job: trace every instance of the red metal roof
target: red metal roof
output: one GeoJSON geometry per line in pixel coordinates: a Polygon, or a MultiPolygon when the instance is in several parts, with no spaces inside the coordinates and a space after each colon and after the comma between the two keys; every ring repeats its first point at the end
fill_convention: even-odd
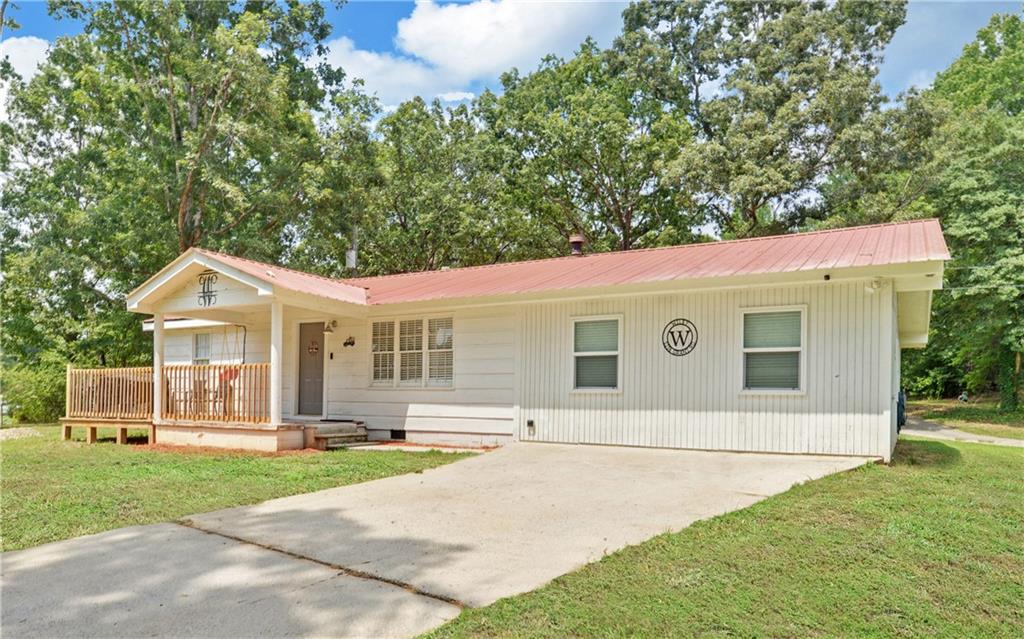
{"type": "Polygon", "coordinates": [[[198,253],[210,256],[244,273],[279,286],[287,290],[318,296],[339,301],[362,305],[368,304],[366,290],[358,285],[349,284],[341,280],[329,278],[247,259],[197,248],[192,249],[198,253]]]}
{"type": "Polygon", "coordinates": [[[692,279],[899,264],[926,261],[946,260],[950,258],[938,220],[930,219],[766,237],[659,248],[574,256],[473,267],[344,280],[349,284],[367,288],[369,304],[382,304],[586,288],[692,279]]]}
{"type": "Polygon", "coordinates": [[[385,276],[337,280],[203,250],[239,270],[289,289],[358,304],[383,304],[517,294],[681,280],[890,265],[951,259],[938,220],[931,219],[747,239],[557,258],[385,276]]]}

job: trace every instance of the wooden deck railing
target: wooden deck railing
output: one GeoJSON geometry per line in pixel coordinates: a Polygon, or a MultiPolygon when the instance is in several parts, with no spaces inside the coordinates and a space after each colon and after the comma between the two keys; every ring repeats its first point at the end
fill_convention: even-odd
{"type": "Polygon", "coordinates": [[[167,420],[265,423],[269,421],[269,363],[251,364],[207,365],[203,366],[183,365],[164,366],[164,389],[163,418],[167,420]]]}
{"type": "Polygon", "coordinates": [[[132,368],[100,369],[68,369],[67,374],[66,417],[74,418],[136,419],[143,420],[152,418],[153,382],[152,367],[134,367],[132,368]]]}
{"type": "MultiPolygon", "coordinates": [[[[269,363],[200,366],[174,365],[163,367],[163,393],[162,418],[169,421],[205,421],[255,423],[269,423],[269,363]]],[[[76,369],[68,367],[67,375],[66,418],[77,418],[136,420],[151,420],[153,412],[153,373],[151,367],[104,369],[76,369]]]]}

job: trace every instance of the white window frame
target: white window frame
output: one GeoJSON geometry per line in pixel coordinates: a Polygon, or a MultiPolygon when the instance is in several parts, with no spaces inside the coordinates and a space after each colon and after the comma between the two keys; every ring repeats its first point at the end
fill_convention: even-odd
{"type": "Polygon", "coordinates": [[[741,396],[805,396],[807,392],[807,378],[806,374],[807,366],[807,305],[803,304],[793,305],[745,307],[739,308],[739,317],[737,334],[739,383],[741,396]],[[799,389],[746,389],[746,375],[745,370],[747,353],[758,353],[761,352],[798,352],[798,377],[799,389]],[[796,312],[800,312],[800,347],[792,347],[745,348],[743,343],[746,315],[779,312],[796,312]]]}
{"type": "Polygon", "coordinates": [[[191,340],[191,356],[190,361],[192,366],[210,365],[212,362],[212,332],[193,332],[191,340]],[[197,344],[197,338],[201,335],[207,336],[209,351],[206,358],[206,364],[196,364],[197,344]]]}
{"type": "Polygon", "coordinates": [[[369,347],[369,371],[368,378],[370,387],[382,387],[389,388],[394,386],[398,373],[398,364],[397,323],[395,320],[389,318],[371,320],[368,327],[367,343],[369,347]],[[391,368],[391,378],[388,380],[375,380],[374,357],[378,352],[373,350],[373,332],[374,324],[392,322],[392,347],[390,351],[380,351],[380,353],[389,353],[392,355],[391,368]]]}
{"type": "Polygon", "coordinates": [[[570,393],[576,395],[603,394],[621,394],[623,387],[623,351],[624,317],[621,313],[600,315],[575,316],[571,318],[568,337],[570,348],[570,357],[568,378],[570,382],[570,393]],[[606,356],[613,355],[617,356],[616,388],[576,388],[576,360],[578,356],[606,356]],[[577,353],[575,349],[575,332],[577,323],[603,320],[617,320],[617,351],[601,351],[577,353]]]}
{"type": "Polygon", "coordinates": [[[372,389],[407,389],[438,391],[450,391],[456,389],[455,360],[456,322],[453,313],[428,314],[425,315],[368,318],[367,331],[367,342],[369,346],[368,369],[368,387],[372,389]],[[450,349],[443,349],[431,351],[429,347],[429,323],[430,319],[450,319],[452,323],[452,376],[451,383],[447,385],[431,384],[429,380],[429,356],[431,352],[443,352],[450,349]],[[420,321],[422,328],[422,375],[418,383],[400,382],[401,370],[400,329],[401,321],[420,321]],[[394,354],[392,379],[376,381],[373,376],[373,359],[372,340],[374,323],[393,322],[393,334],[394,354]]]}

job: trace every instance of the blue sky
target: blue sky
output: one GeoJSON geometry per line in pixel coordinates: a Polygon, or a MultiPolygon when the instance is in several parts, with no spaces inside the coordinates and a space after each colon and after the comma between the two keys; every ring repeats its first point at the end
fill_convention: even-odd
{"type": "MultiPolygon", "coordinates": [[[[352,1],[340,10],[329,9],[329,19],[334,26],[328,59],[345,68],[349,75],[364,78],[367,88],[389,106],[418,94],[428,99],[438,97],[453,102],[472,97],[485,88],[499,88],[499,73],[514,66],[526,71],[535,67],[546,53],[569,55],[587,35],[595,38],[601,45],[608,45],[620,30],[623,4],[610,2],[513,2],[509,0],[473,0],[457,3],[352,1]]],[[[993,14],[1021,11],[1023,2],[911,2],[906,23],[900,28],[887,50],[879,78],[883,90],[892,97],[913,85],[926,87],[937,72],[948,66],[993,14]]],[[[23,75],[29,74],[44,56],[47,43],[62,35],[80,33],[81,25],[49,18],[45,3],[20,0],[12,15],[22,28],[6,31],[0,49],[23,75]]]]}

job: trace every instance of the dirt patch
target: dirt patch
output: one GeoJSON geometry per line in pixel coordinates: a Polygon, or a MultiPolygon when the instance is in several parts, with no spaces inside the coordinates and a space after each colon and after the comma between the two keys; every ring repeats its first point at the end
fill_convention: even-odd
{"type": "Polygon", "coordinates": [[[312,448],[274,452],[242,449],[231,449],[214,447],[174,445],[162,444],[157,443],[152,445],[144,444],[138,445],[141,449],[165,453],[175,453],[185,455],[200,455],[260,457],[274,457],[315,455],[323,452],[312,448]]]}
{"type": "Polygon", "coordinates": [[[0,430],[0,441],[24,438],[29,437],[41,436],[41,433],[32,428],[19,427],[17,428],[7,428],[0,430]]]}

